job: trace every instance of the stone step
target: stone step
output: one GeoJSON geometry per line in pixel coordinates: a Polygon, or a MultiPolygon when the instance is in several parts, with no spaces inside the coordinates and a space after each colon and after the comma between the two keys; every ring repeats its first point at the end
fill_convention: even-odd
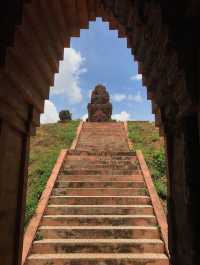
{"type": "Polygon", "coordinates": [[[117,181],[113,182],[107,181],[69,181],[57,181],[55,185],[56,188],[144,188],[145,186],[145,185],[144,181],[117,181]]]}
{"type": "Polygon", "coordinates": [[[131,253],[107,253],[109,254],[103,253],[76,253],[70,254],[34,254],[29,256],[27,265],[45,265],[49,264],[54,265],[169,265],[168,257],[164,254],[146,253],[139,253],[135,254],[131,253]]]}
{"type": "Polygon", "coordinates": [[[68,154],[64,161],[68,160],[69,161],[82,160],[86,160],[90,161],[92,160],[101,162],[102,161],[108,161],[112,162],[123,161],[128,161],[137,160],[137,157],[135,152],[133,151],[123,152],[119,151],[121,152],[114,151],[116,152],[111,152],[103,151],[95,152],[91,150],[89,151],[73,149],[69,149],[67,153],[68,154]]]}
{"type": "Polygon", "coordinates": [[[105,133],[110,132],[108,131],[112,131],[115,132],[120,130],[124,132],[123,124],[122,126],[118,124],[105,125],[105,127],[101,122],[101,126],[100,127],[97,123],[95,124],[88,124],[90,123],[86,124],[85,122],[82,130],[84,133],[83,135],[87,132],[91,130],[97,131],[101,130],[105,133]]]}
{"type": "Polygon", "coordinates": [[[103,127],[109,127],[107,128],[114,127],[123,128],[124,124],[123,122],[99,122],[101,123],[97,122],[87,122],[83,123],[83,127],[84,129],[87,128],[93,127],[91,128],[97,127],[98,129],[98,127],[102,128],[103,127]]]}
{"type": "Polygon", "coordinates": [[[83,139],[87,139],[89,141],[87,138],[87,136],[91,136],[94,139],[96,139],[98,135],[99,136],[102,137],[99,140],[99,141],[102,140],[103,137],[101,136],[105,136],[105,141],[107,140],[106,138],[111,137],[112,139],[119,136],[122,136],[123,138],[122,140],[126,139],[125,138],[125,134],[123,129],[119,128],[112,128],[110,131],[107,127],[106,130],[106,132],[104,128],[90,128],[92,129],[83,130],[83,133],[80,138],[81,140],[83,139]]]}
{"type": "Polygon", "coordinates": [[[96,238],[102,239],[100,238],[130,238],[134,239],[138,238],[143,239],[158,239],[160,238],[159,229],[155,226],[41,226],[39,229],[39,234],[43,238],[47,239],[66,238],[83,238],[87,239],[96,238]]]}
{"type": "Polygon", "coordinates": [[[126,170],[120,169],[122,170],[108,169],[103,169],[95,170],[97,169],[91,170],[83,169],[78,169],[68,170],[62,169],[61,172],[61,174],[70,175],[137,175],[141,174],[140,170],[126,170]]]}
{"type": "Polygon", "coordinates": [[[82,132],[83,132],[81,136],[83,137],[91,132],[96,132],[98,133],[99,131],[103,133],[104,135],[108,135],[111,131],[113,134],[122,133],[123,133],[125,137],[125,133],[124,128],[116,126],[109,127],[107,126],[103,127],[97,126],[93,126],[95,127],[88,127],[84,128],[84,126],[82,132]]]}
{"type": "Polygon", "coordinates": [[[121,160],[125,159],[125,160],[134,156],[135,156],[135,152],[129,150],[125,151],[119,151],[113,150],[110,152],[105,150],[103,151],[94,151],[90,149],[91,150],[77,149],[77,148],[74,150],[69,149],[68,151],[68,155],[70,155],[84,157],[87,155],[88,156],[92,156],[99,157],[99,159],[107,159],[109,158],[121,160]]]}
{"type": "Polygon", "coordinates": [[[62,173],[58,176],[58,180],[61,181],[81,181],[79,182],[86,181],[94,181],[92,182],[101,181],[111,181],[109,182],[118,181],[144,181],[144,179],[142,175],[141,174],[133,175],[91,175],[78,175],[80,174],[72,175],[66,175],[62,173]]]}
{"type": "Polygon", "coordinates": [[[123,225],[128,226],[152,226],[156,225],[156,219],[154,215],[44,215],[42,220],[41,225],[49,226],[54,225],[56,226],[61,225],[77,226],[82,225],[87,225],[91,226],[96,225],[108,225],[119,226],[123,225]]]}
{"type": "Polygon", "coordinates": [[[128,148],[124,148],[124,144],[120,147],[121,146],[114,147],[113,145],[109,146],[111,147],[103,146],[102,145],[98,147],[99,146],[94,147],[96,146],[81,145],[78,147],[76,148],[79,150],[84,150],[89,152],[91,149],[94,153],[95,151],[95,155],[98,152],[110,152],[110,153],[114,150],[121,150],[123,152],[127,152],[128,150],[128,148]]]}
{"type": "Polygon", "coordinates": [[[81,196],[101,196],[105,195],[114,196],[124,196],[143,195],[147,195],[147,192],[145,188],[54,188],[52,192],[52,195],[56,195],[57,196],[61,195],[81,196]]]}
{"type": "MultiPolygon", "coordinates": [[[[91,131],[87,133],[86,132],[84,136],[80,137],[79,142],[80,143],[82,143],[95,144],[99,145],[100,143],[109,145],[112,143],[116,146],[122,145],[126,140],[124,136],[125,136],[123,132],[121,131],[116,132],[112,131],[105,135],[103,131],[91,131]]],[[[124,145],[124,149],[126,146],[127,145],[124,145]]],[[[76,146],[79,147],[79,145],[76,146]]]]}
{"type": "Polygon", "coordinates": [[[96,141],[97,144],[104,141],[105,143],[109,143],[112,141],[113,141],[118,138],[121,138],[119,142],[115,142],[116,145],[121,143],[122,142],[126,140],[125,135],[125,133],[121,130],[110,130],[105,132],[105,128],[104,130],[98,129],[99,130],[94,129],[96,130],[88,130],[88,132],[85,131],[84,134],[81,135],[80,140],[80,141],[84,140],[89,143],[96,143],[90,140],[96,140],[97,139],[99,141],[96,141]],[[89,137],[91,138],[88,138],[89,137]]]}
{"type": "Polygon", "coordinates": [[[95,138],[93,135],[94,133],[92,132],[89,133],[83,137],[80,138],[77,147],[78,147],[82,144],[84,144],[100,146],[101,143],[103,146],[107,146],[112,145],[112,147],[116,147],[123,146],[124,150],[127,146],[123,143],[126,143],[126,139],[122,139],[124,138],[124,134],[120,132],[116,133],[113,137],[112,133],[114,132],[110,132],[106,137],[107,138],[106,141],[102,134],[102,132],[96,133],[95,131],[95,138]]]}
{"type": "Polygon", "coordinates": [[[84,139],[89,135],[91,135],[94,140],[95,138],[96,140],[97,136],[101,136],[100,137],[99,141],[103,139],[101,138],[105,138],[105,142],[109,136],[110,137],[112,138],[112,139],[118,136],[123,136],[123,141],[125,138],[125,133],[123,129],[121,128],[114,128],[108,129],[108,127],[106,128],[91,128],[83,129],[83,133],[80,138],[80,139],[84,139]]]}
{"type": "Polygon", "coordinates": [[[138,170],[138,169],[137,165],[129,163],[131,164],[127,165],[102,165],[104,164],[100,165],[92,164],[92,161],[91,164],[85,165],[84,165],[80,163],[80,165],[72,165],[69,164],[63,165],[63,170],[75,170],[80,166],[80,169],[83,170],[114,170],[121,170],[123,167],[123,170],[138,170]]]}
{"type": "Polygon", "coordinates": [[[164,245],[162,241],[158,239],[86,239],[88,240],[82,239],[42,239],[44,240],[34,241],[32,249],[32,253],[34,254],[38,253],[42,254],[55,253],[125,253],[142,253],[140,252],[149,253],[164,253],[164,245]]]}
{"type": "Polygon", "coordinates": [[[115,169],[119,169],[123,167],[123,169],[128,169],[133,167],[137,169],[138,169],[137,165],[137,161],[129,161],[125,162],[121,161],[114,163],[109,162],[111,161],[101,162],[102,163],[98,162],[98,163],[94,161],[84,161],[78,160],[76,161],[66,161],[63,165],[64,168],[74,168],[76,167],[87,168],[85,169],[90,168],[90,169],[93,167],[100,169],[105,168],[110,168],[110,167],[115,169]]]}
{"type": "Polygon", "coordinates": [[[105,196],[105,195],[100,197],[98,196],[50,196],[49,204],[69,205],[138,205],[136,204],[144,205],[152,203],[149,196],[122,196],[124,197],[118,196],[105,196]]]}
{"type": "Polygon", "coordinates": [[[135,162],[137,162],[137,158],[135,156],[131,157],[132,156],[126,157],[121,157],[121,156],[115,159],[115,158],[107,156],[108,157],[102,156],[104,157],[94,156],[79,156],[75,155],[75,156],[70,155],[72,156],[67,156],[65,160],[64,159],[64,164],[67,163],[71,164],[75,164],[78,162],[88,164],[92,163],[98,165],[106,165],[115,164],[124,165],[129,164],[135,162]]]}
{"type": "Polygon", "coordinates": [[[114,139],[113,138],[110,134],[109,140],[108,138],[106,142],[105,139],[100,140],[98,134],[95,138],[90,136],[90,133],[89,135],[85,137],[88,137],[84,139],[81,139],[79,140],[77,148],[82,147],[96,147],[100,149],[98,150],[102,150],[110,148],[122,151],[122,150],[126,151],[127,149],[126,140],[122,139],[120,139],[124,136],[120,134],[116,135],[114,139]],[[90,142],[88,139],[87,138],[90,138],[90,142]]]}
{"type": "Polygon", "coordinates": [[[103,137],[101,136],[105,136],[105,140],[105,141],[107,140],[106,138],[109,137],[115,138],[116,137],[120,135],[121,137],[122,135],[124,139],[125,137],[125,133],[123,129],[115,127],[115,128],[108,129],[108,127],[106,128],[102,128],[98,127],[100,128],[91,128],[83,129],[83,133],[80,138],[83,139],[84,139],[89,135],[91,135],[94,139],[97,138],[97,135],[101,137],[100,139],[101,141],[103,137]]]}
{"type": "Polygon", "coordinates": [[[148,215],[149,214],[153,214],[153,210],[152,206],[148,205],[126,205],[122,206],[116,205],[105,205],[107,206],[99,205],[48,205],[48,206],[45,213],[47,215],[76,215],[76,214],[81,215],[113,215],[111,214],[119,215],[123,215],[144,214],[148,215]]]}
{"type": "Polygon", "coordinates": [[[123,124],[118,123],[114,124],[114,123],[109,124],[103,123],[105,124],[100,123],[100,126],[98,123],[94,123],[94,125],[92,121],[92,124],[88,123],[84,123],[83,128],[83,132],[88,132],[90,130],[100,130],[102,129],[105,133],[105,128],[107,133],[107,130],[111,130],[114,129],[114,131],[119,130],[123,130],[124,132],[124,129],[123,124]]]}

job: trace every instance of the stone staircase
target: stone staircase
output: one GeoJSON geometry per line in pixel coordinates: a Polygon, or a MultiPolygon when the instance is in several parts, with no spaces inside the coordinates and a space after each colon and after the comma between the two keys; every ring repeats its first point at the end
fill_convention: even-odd
{"type": "Polygon", "coordinates": [[[169,263],[165,248],[151,201],[138,161],[134,153],[129,150],[125,128],[123,123],[84,123],[75,149],[69,151],[64,161],[53,189],[47,206],[28,257],[26,261],[26,265],[168,265],[169,263]]]}
{"type": "Polygon", "coordinates": [[[127,139],[126,134],[123,123],[93,123],[87,122],[89,123],[83,123],[82,132],[80,135],[80,137],[77,145],[76,150],[82,150],[91,152],[91,151],[95,152],[95,151],[99,152],[103,151],[110,152],[128,152],[130,151],[127,144],[127,139]]]}

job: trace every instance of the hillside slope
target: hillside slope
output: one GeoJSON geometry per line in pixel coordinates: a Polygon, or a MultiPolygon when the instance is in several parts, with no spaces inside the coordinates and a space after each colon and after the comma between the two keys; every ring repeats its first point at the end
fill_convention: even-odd
{"type": "Polygon", "coordinates": [[[37,204],[48,178],[50,175],[54,165],[61,149],[65,149],[69,148],[76,134],[76,129],[80,121],[71,121],[66,123],[49,124],[43,125],[37,129],[36,136],[31,137],[30,151],[29,168],[27,192],[26,208],[25,215],[25,226],[30,218],[34,213],[37,204]]]}
{"type": "Polygon", "coordinates": [[[159,136],[158,128],[156,128],[154,122],[142,121],[128,121],[129,138],[133,143],[135,150],[139,149],[143,151],[144,156],[152,175],[155,186],[160,197],[166,204],[167,191],[166,174],[166,169],[164,149],[164,142],[163,138],[159,136]]]}

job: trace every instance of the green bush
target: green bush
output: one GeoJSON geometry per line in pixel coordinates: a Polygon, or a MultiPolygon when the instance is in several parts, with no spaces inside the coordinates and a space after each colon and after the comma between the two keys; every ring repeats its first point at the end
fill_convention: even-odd
{"type": "Polygon", "coordinates": [[[143,122],[136,121],[128,123],[129,135],[130,140],[133,142],[133,150],[142,150],[146,161],[149,168],[157,191],[161,199],[166,200],[167,192],[166,167],[164,149],[164,143],[159,136],[159,132],[155,127],[155,123],[143,122]]]}
{"type": "Polygon", "coordinates": [[[152,176],[153,174],[154,178],[157,178],[162,177],[166,175],[166,170],[165,155],[163,150],[159,150],[161,151],[154,151],[154,153],[152,155],[151,162],[150,160],[150,165],[152,169],[152,176]]]}
{"type": "Polygon", "coordinates": [[[167,196],[167,186],[164,180],[164,178],[160,178],[162,179],[154,179],[154,184],[158,194],[162,199],[166,200],[167,196]]]}

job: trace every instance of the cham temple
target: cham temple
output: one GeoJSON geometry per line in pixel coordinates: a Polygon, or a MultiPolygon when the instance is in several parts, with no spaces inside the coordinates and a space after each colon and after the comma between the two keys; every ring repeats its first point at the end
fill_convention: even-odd
{"type": "MultiPolygon", "coordinates": [[[[108,22],[110,30],[117,30],[119,38],[127,38],[127,46],[131,51],[134,58],[138,63],[139,72],[143,77],[143,84],[147,89],[148,98],[152,103],[152,111],[155,115],[155,122],[165,140],[165,146],[167,162],[168,194],[167,219],[168,223],[168,248],[171,265],[200,265],[200,231],[199,218],[200,200],[199,196],[200,182],[199,170],[200,160],[200,48],[199,41],[200,5],[199,0],[165,0],[35,0],[9,0],[1,1],[0,16],[0,149],[1,153],[0,162],[0,265],[22,265],[23,238],[24,232],[24,219],[30,136],[35,134],[35,130],[40,124],[40,115],[44,109],[44,103],[49,95],[49,88],[53,86],[55,73],[59,73],[59,63],[63,58],[64,47],[70,47],[70,38],[80,36],[80,29],[89,29],[89,22],[99,17],[108,22]]],[[[29,264],[50,264],[95,264],[90,261],[86,263],[80,263],[75,260],[70,263],[63,263],[59,260],[45,263],[41,261],[29,264]]],[[[104,112],[101,108],[96,115],[101,119],[105,118],[104,112]]],[[[132,264],[127,259],[127,263],[97,263],[100,264],[132,264]]],[[[155,263],[149,262],[149,265],[161,265],[166,263],[159,262],[155,263]]],[[[133,264],[148,264],[137,261],[133,264]]],[[[91,101],[89,109],[94,107],[91,101]]]]}
{"type": "Polygon", "coordinates": [[[93,91],[92,90],[91,99],[91,103],[88,104],[88,121],[91,122],[104,122],[109,121],[111,120],[112,110],[112,104],[108,101],[110,100],[109,93],[107,92],[105,87],[101,85],[97,85],[93,91]]]}

